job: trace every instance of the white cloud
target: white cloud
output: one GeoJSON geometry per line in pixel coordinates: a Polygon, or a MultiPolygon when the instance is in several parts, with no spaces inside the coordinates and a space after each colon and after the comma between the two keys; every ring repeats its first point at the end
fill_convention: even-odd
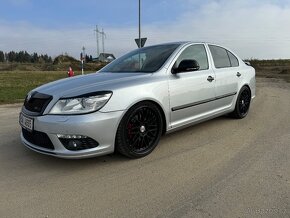
{"type": "Polygon", "coordinates": [[[219,43],[231,48],[244,58],[249,58],[253,57],[262,58],[290,58],[290,29],[288,28],[290,21],[290,7],[274,4],[270,1],[260,2],[262,1],[211,1],[204,5],[196,11],[186,13],[173,23],[165,26],[150,27],[147,31],[154,30],[149,35],[153,36],[154,41],[159,42],[158,38],[162,40],[173,40],[171,39],[183,40],[206,41],[219,43]]]}
{"type": "MultiPolygon", "coordinates": [[[[185,0],[188,6],[188,10],[181,16],[177,18],[170,23],[153,23],[149,25],[144,25],[142,29],[142,35],[148,37],[147,45],[171,41],[182,41],[187,40],[215,42],[226,46],[232,49],[243,58],[290,58],[290,31],[289,27],[290,21],[290,4],[274,3],[278,1],[252,1],[248,0],[240,1],[237,0],[229,1],[222,0],[218,1],[206,1],[201,7],[190,10],[194,1],[190,0],[185,0]]],[[[76,57],[78,57],[83,45],[87,48],[87,53],[96,55],[96,39],[93,31],[94,27],[80,27],[73,29],[46,29],[34,26],[24,23],[14,23],[0,22],[0,50],[8,51],[13,50],[27,50],[30,52],[48,53],[50,55],[55,55],[66,52],[76,57]]],[[[105,42],[106,46],[106,51],[114,53],[118,56],[136,47],[134,40],[138,35],[138,31],[137,27],[105,27],[105,31],[107,35],[105,42]]]]}

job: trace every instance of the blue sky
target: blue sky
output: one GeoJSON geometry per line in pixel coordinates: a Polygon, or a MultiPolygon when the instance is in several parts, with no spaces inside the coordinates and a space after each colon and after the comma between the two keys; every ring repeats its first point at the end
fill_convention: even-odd
{"type": "MultiPolygon", "coordinates": [[[[2,1],[0,11],[1,19],[18,22],[21,21],[32,23],[38,26],[51,28],[58,27],[60,28],[68,26],[81,25],[94,25],[97,23],[101,25],[120,26],[131,26],[136,25],[138,14],[138,0],[131,0],[121,1],[113,0],[109,1],[99,0],[48,0],[11,0],[9,1],[2,1]]],[[[185,1],[168,1],[144,0],[141,1],[142,9],[142,20],[144,23],[161,22],[169,22],[176,17],[178,17],[186,8],[185,1]]]]}
{"type": "MultiPolygon", "coordinates": [[[[148,37],[146,45],[172,41],[182,41],[186,40],[215,42],[231,48],[243,58],[290,58],[290,0],[184,0],[142,0],[142,36],[148,37]]],[[[96,24],[106,32],[105,51],[114,53],[117,57],[137,47],[134,40],[138,35],[138,0],[124,0],[120,1],[114,0],[107,1],[101,0],[84,0],[78,1],[70,0],[0,0],[0,50],[8,51],[13,50],[26,50],[30,52],[48,53],[50,55],[55,56],[61,53],[67,53],[78,58],[82,46],[86,47],[87,53],[96,56],[96,37],[93,30],[96,24]]]]}

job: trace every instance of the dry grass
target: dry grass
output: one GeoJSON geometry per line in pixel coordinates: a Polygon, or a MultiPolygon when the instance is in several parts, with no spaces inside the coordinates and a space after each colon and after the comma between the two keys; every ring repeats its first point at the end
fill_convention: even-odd
{"type": "Polygon", "coordinates": [[[290,82],[290,60],[250,60],[251,65],[256,69],[256,73],[258,77],[275,78],[277,78],[285,80],[286,82],[290,82]]]}

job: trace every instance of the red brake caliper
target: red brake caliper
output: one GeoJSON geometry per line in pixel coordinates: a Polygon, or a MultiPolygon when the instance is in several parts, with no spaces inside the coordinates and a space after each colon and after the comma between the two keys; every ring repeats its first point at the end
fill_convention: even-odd
{"type": "Polygon", "coordinates": [[[132,124],[130,123],[128,123],[128,126],[127,126],[129,138],[132,138],[132,133],[131,132],[132,128],[132,124]]]}

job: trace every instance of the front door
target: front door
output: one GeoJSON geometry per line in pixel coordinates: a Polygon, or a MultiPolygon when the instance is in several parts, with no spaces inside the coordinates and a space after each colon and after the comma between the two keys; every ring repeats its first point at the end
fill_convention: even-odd
{"type": "Polygon", "coordinates": [[[215,76],[214,71],[210,68],[209,64],[208,57],[204,44],[195,44],[189,46],[182,51],[180,55],[177,59],[175,63],[174,67],[177,67],[182,60],[195,59],[199,64],[200,68],[196,71],[187,72],[183,72],[175,74],[169,74],[169,90],[170,98],[171,120],[171,127],[175,128],[205,117],[215,108],[214,104],[215,94],[215,76]]]}

